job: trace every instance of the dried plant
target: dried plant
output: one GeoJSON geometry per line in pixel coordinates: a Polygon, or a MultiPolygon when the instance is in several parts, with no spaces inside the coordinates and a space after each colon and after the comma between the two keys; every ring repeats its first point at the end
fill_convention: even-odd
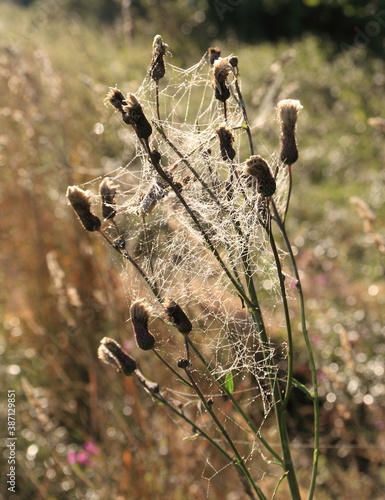
{"type": "Polygon", "coordinates": [[[126,375],[132,376],[152,397],[194,429],[195,437],[206,439],[239,474],[247,497],[266,500],[286,484],[287,497],[299,500],[306,487],[308,500],[314,498],[317,472],[319,435],[317,377],[308,335],[301,281],[285,224],[288,211],[292,180],[291,165],[297,160],[296,123],[301,104],[294,100],[280,102],[277,109],[281,128],[281,160],[271,167],[266,159],[254,153],[253,138],[241,90],[238,57],[222,58],[220,48],[210,48],[206,56],[188,72],[172,69],[182,80],[167,87],[167,93],[160,93],[159,82],[165,75],[167,46],[158,34],[154,40],[149,75],[139,90],[126,96],[116,88],[111,88],[106,99],[122,116],[124,122],[132,127],[140,169],[132,176],[132,162],[123,173],[102,181],[99,191],[102,203],[103,223],[91,212],[89,195],[76,186],[68,189],[69,200],[85,228],[97,232],[137,273],[129,275],[131,297],[130,318],[137,346],[157,358],[186,390],[182,393],[149,381],[138,369],[137,363],[113,340],[104,337],[99,348],[99,357],[126,375]],[[297,474],[300,464],[288,433],[289,404],[294,388],[301,391],[313,407],[313,458],[308,457],[310,473],[300,488],[297,474]],[[295,378],[295,357],[290,306],[291,287],[298,293],[303,341],[307,350],[312,386],[307,388],[295,378]],[[267,492],[258,471],[262,464],[279,475],[274,491],[267,492]],[[279,447],[265,436],[263,424],[272,411],[275,415],[279,447]],[[123,186],[123,202],[117,204],[115,183],[123,186]],[[282,268],[288,260],[293,276],[291,283],[282,268]],[[251,415],[256,408],[264,417],[259,425],[251,415]],[[167,339],[159,330],[159,322],[170,332],[167,339]],[[195,102],[195,91],[203,86],[202,97],[195,102]],[[204,68],[210,72],[211,78],[201,79],[204,68]],[[242,134],[247,135],[248,149],[242,145],[242,134]],[[173,328],[183,335],[172,338],[173,328]],[[198,401],[199,413],[190,409],[198,401]],[[164,107],[164,120],[160,112],[161,101],[164,107]],[[205,89],[212,85],[210,95],[205,89]],[[187,107],[180,111],[183,101],[187,107]]]}

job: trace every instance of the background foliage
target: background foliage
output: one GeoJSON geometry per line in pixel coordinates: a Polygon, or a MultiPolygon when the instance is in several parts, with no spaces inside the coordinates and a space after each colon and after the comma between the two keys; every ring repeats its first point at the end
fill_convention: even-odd
{"type": "MultiPolygon", "coordinates": [[[[216,474],[224,464],[200,441],[183,441],[186,431],[131,384],[98,364],[95,349],[104,335],[128,341],[128,306],[116,263],[101,242],[88,237],[73,216],[64,195],[68,184],[82,184],[127,162],[129,153],[117,139],[125,131],[102,102],[109,86],[116,84],[125,91],[136,91],[149,64],[153,34],[161,31],[173,54],[173,64],[192,65],[210,42],[220,45],[224,53],[235,53],[239,58],[244,92],[261,155],[278,151],[278,133],[273,106],[281,98],[299,98],[304,107],[299,124],[300,161],[295,165],[295,185],[290,227],[304,279],[311,332],[320,371],[322,406],[322,452],[318,499],[348,499],[365,490],[368,498],[381,499],[385,482],[384,466],[384,255],[374,236],[382,239],[385,214],[384,129],[367,121],[382,113],[385,78],[384,60],[370,52],[383,44],[383,29],[365,45],[355,45],[356,32],[343,24],[348,49],[336,53],[340,42],[303,34],[309,25],[291,20],[273,22],[274,16],[285,16],[288,2],[262,2],[259,6],[275,27],[282,26],[283,33],[268,29],[263,17],[249,16],[256,3],[244,1],[221,21],[210,3],[172,2],[173,7],[155,2],[133,2],[133,28],[122,22],[119,4],[108,8],[108,23],[99,24],[106,14],[105,2],[93,2],[92,13],[78,2],[34,2],[28,10],[3,2],[0,7],[0,199],[2,211],[0,239],[1,314],[0,347],[2,388],[17,389],[19,442],[18,493],[13,499],[45,498],[163,498],[164,491],[174,491],[174,499],[191,498],[240,498],[239,485],[229,470],[216,474]],[[371,226],[359,215],[349,199],[359,195],[372,209],[371,226]],[[256,26],[255,34],[276,40],[250,44],[253,23],[247,19],[259,20],[265,31],[256,26]],[[290,43],[280,37],[297,35],[290,43]],[[173,16],[161,16],[164,7],[173,16]],[[284,53],[286,62],[277,66],[284,53]]],[[[351,27],[358,20],[363,29],[371,8],[380,9],[381,4],[358,2],[297,2],[290,12],[298,21],[307,12],[343,12],[344,23],[354,7],[351,27]]],[[[292,432],[298,441],[299,455],[306,454],[306,413],[297,414],[295,401],[292,408],[292,432]]],[[[150,374],[158,371],[143,358],[141,362],[150,374]]],[[[323,30],[320,14],[317,29],[323,30]]]]}

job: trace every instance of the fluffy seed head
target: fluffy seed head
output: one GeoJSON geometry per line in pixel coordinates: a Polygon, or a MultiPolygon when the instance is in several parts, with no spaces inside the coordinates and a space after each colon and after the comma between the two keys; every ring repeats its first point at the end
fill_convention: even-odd
{"type": "Polygon", "coordinates": [[[115,218],[116,212],[116,202],[115,204],[116,187],[112,183],[111,179],[107,178],[104,178],[99,187],[99,191],[102,199],[102,208],[103,218],[107,220],[115,218]]]}
{"type": "Polygon", "coordinates": [[[234,138],[231,130],[227,126],[222,125],[215,131],[218,136],[220,142],[220,146],[221,154],[223,161],[232,161],[236,154],[235,150],[233,148],[234,138]]]}
{"type": "Polygon", "coordinates": [[[221,54],[221,49],[220,49],[217,47],[210,47],[208,50],[208,56],[210,64],[213,65],[216,60],[219,59],[219,58],[221,54]]]}
{"type": "Polygon", "coordinates": [[[122,112],[123,112],[123,105],[125,105],[126,104],[124,95],[123,94],[119,89],[111,87],[105,98],[105,102],[109,102],[117,111],[122,112]]]}
{"type": "Polygon", "coordinates": [[[155,343],[155,339],[153,335],[149,332],[148,327],[148,323],[150,315],[149,309],[146,303],[140,300],[134,302],[131,306],[130,311],[135,337],[138,347],[144,350],[149,350],[153,348],[155,343]]]}
{"type": "Polygon", "coordinates": [[[300,102],[301,101],[290,99],[278,101],[277,110],[278,119],[281,127],[281,148],[280,157],[282,162],[287,165],[291,165],[297,161],[298,157],[298,151],[295,134],[297,118],[299,113],[303,108],[300,102]]]}
{"type": "Polygon", "coordinates": [[[104,337],[101,341],[98,350],[98,356],[101,361],[105,363],[113,366],[122,373],[127,376],[131,375],[137,369],[137,365],[134,359],[126,353],[116,341],[108,337],[104,337]]]}
{"type": "Polygon", "coordinates": [[[152,59],[149,71],[151,77],[154,81],[158,81],[165,76],[165,66],[164,57],[167,53],[168,45],[164,43],[160,35],[156,35],[154,38],[153,45],[152,59]]]}
{"type": "Polygon", "coordinates": [[[229,58],[229,63],[235,68],[239,67],[238,66],[238,58],[235,56],[233,56],[229,58]]]}
{"type": "Polygon", "coordinates": [[[187,335],[192,331],[192,325],[190,321],[187,316],[179,305],[174,301],[170,298],[166,298],[163,304],[165,308],[167,315],[167,319],[175,325],[180,333],[187,335]]]}
{"type": "Polygon", "coordinates": [[[258,155],[254,155],[249,158],[246,162],[244,170],[246,174],[250,175],[256,178],[257,182],[257,189],[260,194],[265,197],[271,196],[275,193],[276,187],[276,183],[269,166],[267,162],[262,157],[258,155]]]}
{"type": "Polygon", "coordinates": [[[227,78],[229,74],[234,72],[234,67],[230,64],[226,58],[221,58],[214,61],[214,82],[215,98],[221,102],[225,102],[230,96],[230,92],[228,87],[226,83],[227,78]]]}
{"type": "Polygon", "coordinates": [[[152,128],[145,115],[144,114],[142,107],[134,94],[128,94],[126,99],[126,103],[123,107],[123,120],[128,124],[132,125],[138,137],[142,139],[148,139],[152,133],[152,128]]]}
{"type": "Polygon", "coordinates": [[[91,201],[90,203],[91,196],[90,192],[82,190],[82,189],[76,186],[69,186],[67,189],[66,195],[69,201],[77,215],[84,228],[88,231],[97,231],[101,228],[101,223],[100,219],[91,212],[91,201]]]}

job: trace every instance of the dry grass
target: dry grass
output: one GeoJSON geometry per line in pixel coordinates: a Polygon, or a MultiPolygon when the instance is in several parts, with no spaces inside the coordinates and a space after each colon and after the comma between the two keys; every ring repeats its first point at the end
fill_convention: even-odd
{"type": "MultiPolygon", "coordinates": [[[[129,299],[123,289],[117,266],[101,243],[86,235],[69,209],[64,195],[67,185],[83,184],[125,162],[131,151],[116,148],[116,133],[120,127],[103,105],[104,92],[117,81],[122,88],[136,88],[144,71],[148,48],[139,44],[131,52],[111,33],[97,34],[76,23],[65,26],[56,20],[24,39],[19,33],[24,21],[12,23],[18,12],[1,6],[2,33],[12,33],[11,45],[3,36],[0,49],[0,145],[2,226],[0,263],[1,267],[3,329],[0,333],[2,387],[17,389],[19,463],[17,477],[20,499],[124,498],[161,499],[172,490],[174,499],[224,499],[241,498],[238,481],[229,467],[217,474],[225,464],[203,441],[185,441],[186,428],[157,407],[127,379],[126,383],[97,362],[96,351],[101,337],[109,336],[126,342],[129,299]],[[85,442],[96,443],[97,452],[86,465],[68,463],[68,452],[81,451],[85,442]],[[102,123],[106,132],[96,135],[95,123],[102,123]]],[[[294,81],[304,107],[302,149],[296,198],[292,202],[299,266],[304,272],[305,292],[320,371],[322,403],[321,467],[318,500],[351,498],[359,491],[365,491],[368,498],[380,499],[384,488],[383,423],[384,394],[383,373],[384,340],[383,265],[371,235],[365,233],[348,200],[353,194],[364,197],[376,214],[379,233],[384,215],[383,131],[370,128],[365,121],[379,112],[382,95],[378,81],[384,70],[382,61],[353,62],[348,73],[342,58],[330,64],[314,40],[308,39],[297,46],[297,53],[280,74],[278,83],[268,70],[283,48],[241,48],[243,59],[258,57],[258,77],[250,66],[244,69],[245,93],[254,100],[255,116],[271,116],[273,101],[261,103],[258,89],[276,84],[278,97],[293,97],[288,83],[294,81]]],[[[275,122],[270,117],[260,130],[261,145],[273,150],[275,122]]],[[[297,414],[295,402],[292,409],[292,433],[306,437],[307,414],[297,414]]],[[[149,375],[157,368],[141,360],[149,375]]]]}

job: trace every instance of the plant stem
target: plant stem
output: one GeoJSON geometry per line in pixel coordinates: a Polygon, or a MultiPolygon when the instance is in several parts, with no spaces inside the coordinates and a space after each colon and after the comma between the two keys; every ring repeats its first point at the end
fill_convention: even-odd
{"type": "Polygon", "coordinates": [[[240,296],[248,303],[251,303],[245,292],[242,286],[231,273],[222,259],[218,251],[211,241],[211,240],[201,225],[197,217],[185,200],[180,191],[158,163],[152,160],[148,141],[143,141],[143,144],[151,162],[157,172],[162,179],[165,180],[174,192],[181,203],[203,237],[208,247],[227,276],[240,296]]]}
{"type": "Polygon", "coordinates": [[[227,431],[215,414],[213,410],[212,405],[208,404],[206,399],[200,390],[199,386],[196,383],[188,367],[186,367],[185,370],[186,374],[194,388],[195,391],[213,420],[228,443],[233,451],[237,459],[237,463],[242,473],[246,478],[250,484],[253,489],[261,500],[267,500],[264,494],[256,484],[253,479],[243,459],[238,450],[227,431]]]}
{"type": "MultiPolygon", "coordinates": [[[[148,381],[137,369],[134,373],[134,375],[141,385],[158,401],[189,424],[191,425],[193,429],[197,432],[209,442],[228,460],[234,465],[239,473],[246,477],[248,481],[252,480],[247,468],[243,469],[239,463],[238,456],[236,460],[228,453],[211,437],[191,420],[180,410],[176,408],[160,393],[159,386],[148,381]]],[[[254,486],[260,491],[259,499],[263,500],[268,500],[259,489],[257,485],[254,486]]],[[[253,500],[253,496],[249,494],[250,498],[253,500]]]]}
{"type": "Polygon", "coordinates": [[[299,295],[300,303],[301,325],[302,332],[309,360],[309,364],[311,372],[313,387],[313,397],[312,397],[314,412],[314,442],[313,463],[311,481],[308,498],[309,500],[313,500],[316,484],[316,480],[318,467],[319,447],[319,436],[320,432],[319,423],[319,407],[318,384],[316,367],[313,353],[307,329],[304,298],[300,276],[296,262],[284,223],[281,219],[275,204],[273,202],[274,217],[284,239],[290,258],[296,280],[296,287],[299,295]]]}
{"type": "Polygon", "coordinates": [[[157,118],[159,121],[160,122],[161,120],[160,115],[160,111],[159,94],[159,80],[156,80],[155,83],[155,90],[156,108],[157,118]]]}
{"type": "MultiPolygon", "coordinates": [[[[213,377],[218,384],[220,388],[232,402],[234,406],[242,417],[246,423],[260,441],[278,462],[282,465],[284,463],[280,457],[273,449],[263,437],[259,429],[257,429],[253,423],[236,400],[233,395],[229,392],[225,385],[221,383],[217,378],[213,377]]],[[[188,338],[189,345],[202,363],[212,376],[212,370],[209,364],[190,338],[188,338]]]]}
{"type": "Polygon", "coordinates": [[[177,378],[181,380],[187,385],[191,387],[192,387],[191,383],[189,382],[174,369],[163,357],[156,349],[153,349],[154,354],[155,354],[168,369],[177,376],[177,378]]]}
{"type": "Polygon", "coordinates": [[[291,196],[292,188],[292,166],[290,165],[287,166],[288,169],[289,183],[285,209],[283,219],[283,224],[285,224],[289,206],[291,196]]]}
{"type": "Polygon", "coordinates": [[[284,410],[286,409],[291,393],[293,372],[294,354],[293,342],[291,324],[285,285],[285,278],[282,272],[282,268],[276,245],[271,226],[271,219],[269,216],[268,230],[270,245],[272,249],[277,269],[284,311],[286,326],[288,347],[287,378],[284,400],[282,405],[284,410]]]}
{"type": "Polygon", "coordinates": [[[140,266],[129,254],[125,248],[114,243],[102,229],[100,229],[99,232],[104,239],[108,242],[108,244],[133,265],[134,267],[145,281],[153,293],[160,302],[162,302],[162,298],[158,289],[157,284],[150,280],[150,279],[140,266]]]}
{"type": "Polygon", "coordinates": [[[142,216],[143,225],[143,229],[145,241],[146,249],[148,256],[149,264],[152,276],[154,276],[154,269],[152,261],[152,251],[148,233],[147,229],[146,218],[144,214],[142,216]]]}
{"type": "Polygon", "coordinates": [[[254,155],[254,150],[252,138],[251,133],[250,125],[247,114],[246,108],[238,81],[239,75],[240,77],[238,68],[236,68],[236,73],[235,86],[238,97],[237,101],[242,111],[245,123],[245,127],[246,131],[248,137],[250,153],[252,155],[254,155]]]}
{"type": "Polygon", "coordinates": [[[259,312],[254,309],[250,309],[250,313],[256,324],[260,335],[263,355],[267,361],[269,386],[270,385],[272,392],[273,403],[283,456],[283,461],[286,472],[291,496],[292,500],[301,500],[297,479],[291,456],[290,444],[287,432],[286,421],[286,412],[284,406],[283,408],[281,393],[278,382],[272,377],[272,370],[273,366],[272,362],[267,355],[264,346],[269,346],[269,341],[265,328],[261,329],[259,327],[259,312]]]}

